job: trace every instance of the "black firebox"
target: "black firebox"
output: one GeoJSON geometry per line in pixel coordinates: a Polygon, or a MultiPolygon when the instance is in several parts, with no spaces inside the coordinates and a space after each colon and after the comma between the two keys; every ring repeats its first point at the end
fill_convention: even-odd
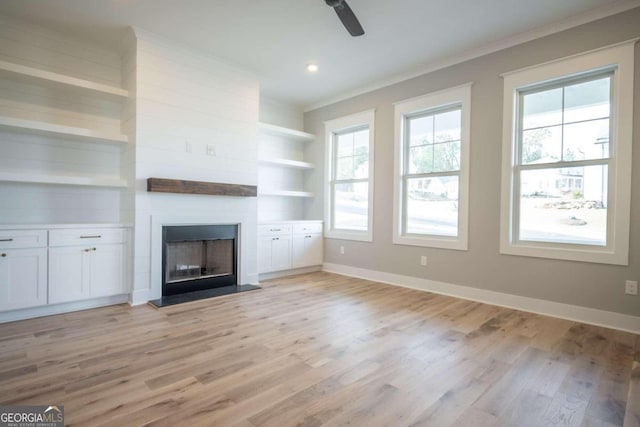
{"type": "Polygon", "coordinates": [[[238,225],[223,225],[204,225],[162,226],[162,293],[163,297],[229,286],[238,285],[238,225]]]}

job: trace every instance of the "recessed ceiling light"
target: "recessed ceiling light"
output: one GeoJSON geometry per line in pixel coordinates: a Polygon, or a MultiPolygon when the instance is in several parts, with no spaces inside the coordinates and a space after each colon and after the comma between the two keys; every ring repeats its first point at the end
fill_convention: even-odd
{"type": "Polygon", "coordinates": [[[317,72],[319,69],[318,65],[313,63],[307,65],[307,71],[313,73],[317,72]]]}

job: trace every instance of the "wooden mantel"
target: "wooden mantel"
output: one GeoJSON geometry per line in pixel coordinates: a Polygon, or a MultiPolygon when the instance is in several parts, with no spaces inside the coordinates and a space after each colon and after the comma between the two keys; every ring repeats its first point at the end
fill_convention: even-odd
{"type": "Polygon", "coordinates": [[[147,192],[154,192],[209,195],[228,196],[253,197],[257,197],[257,186],[196,181],[180,180],[160,178],[147,178],[147,192]]]}

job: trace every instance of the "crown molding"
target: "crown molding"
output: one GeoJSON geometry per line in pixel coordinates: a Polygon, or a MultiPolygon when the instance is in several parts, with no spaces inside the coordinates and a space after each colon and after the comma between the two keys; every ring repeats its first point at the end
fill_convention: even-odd
{"type": "Polygon", "coordinates": [[[559,21],[488,44],[447,58],[424,65],[419,68],[390,77],[343,93],[334,97],[330,97],[302,108],[305,113],[392,85],[442,69],[531,41],[556,33],[617,14],[640,6],[640,0],[620,0],[612,4],[599,7],[571,17],[567,19],[559,21]]]}

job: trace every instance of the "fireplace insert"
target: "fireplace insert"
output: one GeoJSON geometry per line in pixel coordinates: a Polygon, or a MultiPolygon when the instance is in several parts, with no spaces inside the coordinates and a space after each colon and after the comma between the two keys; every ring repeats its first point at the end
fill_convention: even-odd
{"type": "Polygon", "coordinates": [[[162,226],[162,296],[168,296],[175,295],[238,284],[238,225],[187,225],[183,226],[162,226]]]}

